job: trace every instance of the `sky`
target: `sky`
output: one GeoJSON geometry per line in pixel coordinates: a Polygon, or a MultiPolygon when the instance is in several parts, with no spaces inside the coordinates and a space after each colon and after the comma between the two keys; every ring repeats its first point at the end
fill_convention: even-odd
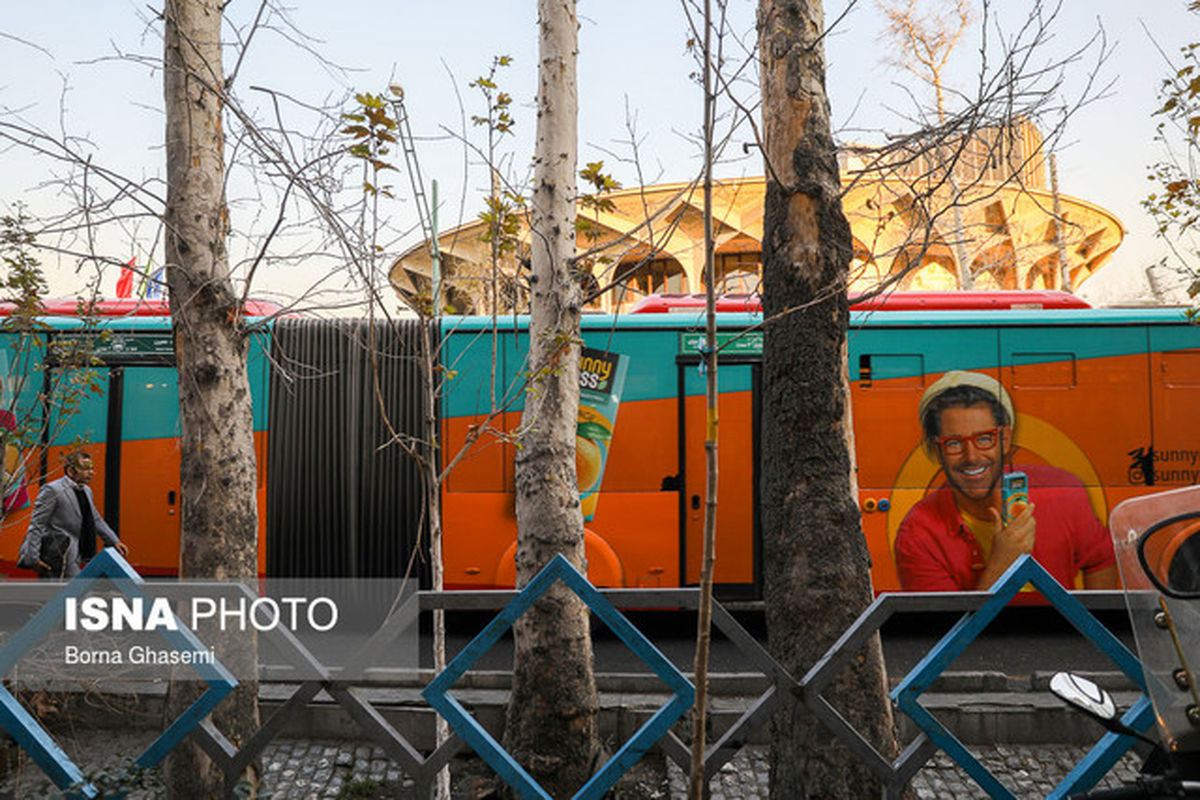
{"type": "MultiPolygon", "coordinates": [[[[266,118],[265,94],[250,87],[268,87],[306,105],[340,101],[353,91],[382,92],[392,81],[403,85],[422,174],[439,182],[441,228],[475,218],[490,177],[481,159],[462,144],[482,147],[482,132],[469,118],[482,112],[482,100],[468,82],[486,73],[497,54],[513,57],[496,82],[514,97],[515,132],[500,143],[505,176],[517,181],[527,177],[535,124],[536,4],[530,0],[393,0],[293,0],[283,29],[277,15],[255,36],[240,66],[235,89],[252,110],[266,118]]],[[[1100,205],[1118,215],[1129,233],[1112,260],[1081,292],[1097,304],[1147,297],[1145,269],[1166,254],[1140,204],[1148,192],[1147,167],[1162,156],[1154,138],[1157,88],[1179,46],[1200,37],[1200,15],[1186,12],[1186,0],[1063,0],[1041,63],[1074,51],[1099,33],[1110,54],[1097,70],[1095,48],[1074,63],[1061,92],[1069,98],[1091,77],[1108,91],[1070,117],[1058,152],[1060,191],[1100,205]]],[[[160,29],[141,0],[47,0],[10,5],[0,25],[0,119],[67,133],[98,163],[139,180],[163,175],[161,75],[153,63],[161,54],[160,29]]],[[[665,1],[579,0],[580,163],[600,159],[624,185],[691,180],[701,167],[696,139],[702,102],[683,4],[665,1]],[[636,163],[629,144],[631,122],[637,143],[636,163]]],[[[837,134],[842,141],[878,141],[884,131],[904,130],[915,99],[929,101],[928,93],[894,64],[874,0],[835,1],[826,4],[827,21],[838,19],[827,40],[827,87],[837,134]]],[[[18,147],[0,148],[0,213],[10,213],[21,203],[33,213],[65,208],[70,199],[50,181],[54,166],[18,147]]],[[[344,277],[322,278],[323,268],[298,257],[258,272],[254,294],[284,298],[319,282],[345,283],[344,277]]],[[[263,231],[274,217],[272,198],[233,178],[230,185],[234,229],[243,233],[263,231]]],[[[393,176],[394,196],[381,211],[397,236],[386,243],[391,250],[420,241],[408,175],[393,176]]],[[[977,22],[966,34],[951,62],[947,85],[967,91],[975,78],[984,27],[977,22]]],[[[753,41],[754,3],[730,0],[729,25],[743,39],[726,41],[726,66],[736,70],[753,41]]],[[[99,244],[121,261],[154,249],[154,226],[147,223],[104,235],[99,244]]],[[[744,123],[732,133],[719,176],[761,175],[758,152],[742,148],[754,135],[744,123]]],[[[94,275],[93,268],[47,253],[52,295],[79,292],[94,275]]],[[[1010,35],[1031,16],[1029,0],[1005,0],[993,6],[987,41],[1010,35]]],[[[257,1],[233,0],[226,11],[232,24],[243,25],[259,10],[257,1]]],[[[312,126],[297,105],[284,104],[290,125],[312,126]]],[[[117,274],[111,270],[98,279],[111,295],[117,274]]],[[[231,244],[235,258],[247,258],[244,242],[231,244]]],[[[744,80],[739,91],[752,100],[754,87],[744,80]]],[[[227,72],[236,54],[232,47],[226,57],[227,72]]]]}

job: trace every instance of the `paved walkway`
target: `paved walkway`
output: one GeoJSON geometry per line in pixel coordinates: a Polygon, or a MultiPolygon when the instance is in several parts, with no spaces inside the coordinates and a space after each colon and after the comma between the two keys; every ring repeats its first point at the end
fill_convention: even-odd
{"type": "MultiPolygon", "coordinates": [[[[398,798],[419,800],[415,785],[375,746],[350,742],[289,740],[271,744],[264,754],[263,796],[272,800],[323,800],[327,798],[398,798]]],[[[1012,745],[974,748],[974,752],[1021,799],[1044,797],[1086,751],[1082,747],[1012,745]]],[[[712,800],[768,800],[767,750],[763,746],[746,747],[712,782],[712,800]]],[[[80,740],[59,741],[90,777],[119,765],[122,758],[146,746],[141,737],[127,733],[90,732],[80,740]]],[[[941,753],[915,779],[912,786],[918,800],[958,800],[987,796],[941,753]]],[[[643,760],[634,783],[621,796],[625,798],[686,798],[686,775],[673,764],[664,765],[660,757],[654,755],[643,760]]],[[[22,757],[0,781],[0,798],[58,797],[37,767],[22,757]]],[[[455,800],[484,800],[493,796],[494,782],[478,760],[456,759],[453,766],[455,800]]],[[[1106,779],[1104,785],[1115,786],[1136,776],[1137,761],[1128,755],[1106,779]]],[[[144,787],[129,794],[131,798],[158,798],[165,794],[152,774],[144,787]]]]}
{"type": "MultiPolygon", "coordinates": [[[[971,748],[975,755],[1020,799],[1045,797],[1085,753],[1086,748],[1054,745],[1010,745],[971,748]]],[[[753,746],[746,748],[713,779],[711,786],[711,800],[767,800],[767,748],[753,746]]],[[[939,753],[913,780],[912,787],[918,800],[962,800],[966,798],[988,798],[986,794],[944,754],[939,753]]],[[[1106,778],[1102,785],[1114,787],[1137,776],[1138,761],[1128,755],[1106,778]]],[[[674,764],[668,764],[670,799],[686,798],[687,778],[674,764]]]]}

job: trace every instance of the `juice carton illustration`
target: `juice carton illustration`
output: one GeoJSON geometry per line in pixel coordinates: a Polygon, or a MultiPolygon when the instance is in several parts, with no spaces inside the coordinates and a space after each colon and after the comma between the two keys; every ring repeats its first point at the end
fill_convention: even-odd
{"type": "Polygon", "coordinates": [[[627,367],[627,359],[624,355],[583,348],[581,352],[580,375],[580,402],[577,425],[576,446],[577,479],[584,521],[590,520],[594,517],[605,466],[616,420],[627,367]]]}

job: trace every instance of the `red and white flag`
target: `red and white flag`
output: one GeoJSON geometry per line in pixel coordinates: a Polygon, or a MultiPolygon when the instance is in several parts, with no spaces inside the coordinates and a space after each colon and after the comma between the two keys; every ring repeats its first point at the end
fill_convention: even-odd
{"type": "Polygon", "coordinates": [[[135,258],[131,258],[127,264],[122,268],[121,273],[116,284],[116,298],[128,298],[132,296],[132,292],[134,273],[133,269],[135,262],[135,258]]]}

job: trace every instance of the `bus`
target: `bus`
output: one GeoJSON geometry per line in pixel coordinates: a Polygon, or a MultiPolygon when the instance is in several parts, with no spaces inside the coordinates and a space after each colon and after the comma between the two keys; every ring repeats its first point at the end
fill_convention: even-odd
{"type": "MultiPolygon", "coordinates": [[[[945,478],[923,446],[916,408],[925,389],[950,369],[991,375],[1007,389],[1015,409],[1015,463],[1054,466],[1077,476],[1099,521],[1126,497],[1200,482],[1200,331],[1180,308],[1092,309],[1069,294],[1041,293],[909,293],[858,302],[851,315],[848,344],[859,501],[876,591],[902,589],[894,558],[895,538],[905,515],[945,478]]],[[[260,572],[270,575],[389,576],[426,574],[420,472],[391,440],[396,432],[419,437],[423,416],[416,319],[367,331],[367,321],[281,318],[255,329],[249,360],[259,478],[260,572]],[[366,341],[378,343],[380,356],[367,357],[366,341]]],[[[704,315],[696,297],[658,296],[631,314],[583,316],[583,342],[595,364],[619,365],[623,385],[605,384],[612,407],[580,424],[601,459],[585,527],[590,579],[601,586],[672,587],[698,583],[704,500],[704,377],[699,369],[704,315]]],[[[106,317],[107,338],[97,350],[98,388],[25,470],[29,494],[61,472],[61,455],[80,440],[96,461],[96,502],[131,547],[131,563],[144,574],[173,574],[178,565],[178,405],[169,317],[106,317]]],[[[515,579],[514,444],[509,436],[520,424],[528,328],[524,317],[453,317],[435,321],[442,385],[437,410],[442,464],[456,462],[441,489],[446,587],[460,589],[509,588],[515,579]]],[[[755,597],[761,590],[760,482],[762,329],[756,298],[726,297],[719,309],[721,434],[716,579],[724,598],[755,597]]],[[[0,531],[0,571],[18,574],[13,565],[28,517],[28,508],[10,510],[0,531]]],[[[79,320],[66,316],[47,319],[46,338],[78,335],[79,320]]],[[[11,401],[23,413],[38,413],[38,391],[32,380],[11,401]]],[[[11,333],[0,331],[0,352],[13,362],[11,333]]]]}
{"type": "MultiPolygon", "coordinates": [[[[1013,463],[1054,466],[1077,476],[1100,523],[1120,501],[1142,493],[1200,482],[1200,331],[1180,308],[1093,309],[1067,293],[902,293],[861,302],[851,314],[848,349],[858,493],[876,592],[903,589],[894,558],[897,531],[908,512],[944,480],[939,464],[925,449],[917,411],[924,390],[951,369],[990,375],[1006,388],[1016,410],[1013,463]]],[[[698,367],[704,321],[700,297],[650,297],[637,312],[622,317],[584,316],[584,346],[627,356],[628,370],[594,517],[586,523],[589,567],[593,582],[624,587],[672,587],[698,584],[705,494],[705,379],[698,367]]],[[[763,437],[760,398],[763,335],[755,298],[732,297],[718,304],[720,440],[715,580],[720,593],[731,598],[756,596],[761,588],[759,453],[763,437]]],[[[445,578],[448,588],[493,588],[512,585],[516,526],[512,490],[513,445],[496,436],[475,440],[444,486],[445,578]]],[[[444,356],[457,374],[442,403],[443,440],[449,458],[484,424],[511,431],[520,419],[517,406],[489,421],[491,321],[464,319],[445,322],[444,356]]],[[[500,397],[522,368],[525,328],[507,321],[500,326],[495,393],[500,397]]]]}

